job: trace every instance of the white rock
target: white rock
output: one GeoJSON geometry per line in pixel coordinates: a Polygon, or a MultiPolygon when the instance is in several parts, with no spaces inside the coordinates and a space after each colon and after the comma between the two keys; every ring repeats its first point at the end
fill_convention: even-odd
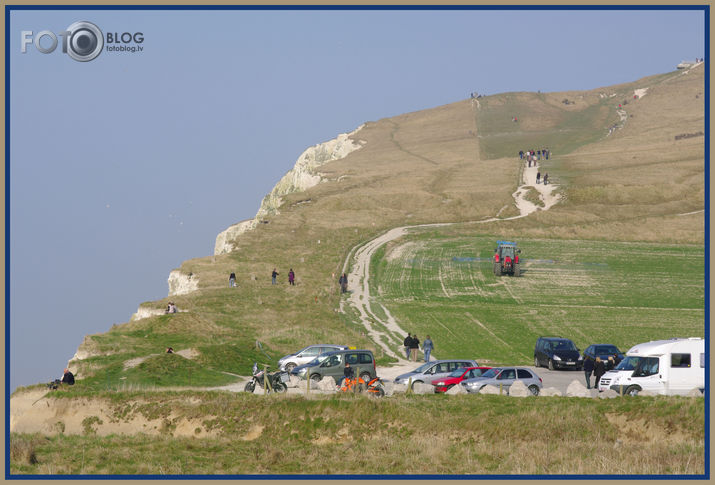
{"type": "Polygon", "coordinates": [[[453,386],[453,387],[446,391],[446,394],[453,395],[463,394],[467,394],[467,392],[465,388],[459,384],[453,386]]]}
{"type": "Polygon", "coordinates": [[[561,391],[553,387],[550,387],[541,389],[539,396],[561,396],[563,395],[561,391]]]}
{"type": "Polygon", "coordinates": [[[704,397],[704,394],[697,388],[693,388],[687,395],[687,396],[692,397],[704,397]]]}
{"type": "Polygon", "coordinates": [[[434,386],[430,384],[420,383],[413,383],[412,388],[412,392],[415,394],[433,394],[434,392],[434,386]]]}
{"type": "Polygon", "coordinates": [[[172,270],[168,278],[169,292],[169,296],[181,295],[190,293],[197,290],[198,288],[199,279],[197,275],[191,274],[185,274],[178,270],[172,270]]]}
{"type": "Polygon", "coordinates": [[[508,394],[515,397],[525,397],[533,395],[526,385],[521,380],[517,380],[510,386],[508,394]]]}
{"type": "Polygon", "coordinates": [[[231,242],[232,241],[245,232],[253,229],[258,225],[258,219],[245,220],[231,226],[217,235],[215,244],[214,255],[218,255],[228,253],[233,251],[236,249],[231,242]]]}
{"type": "Polygon", "coordinates": [[[317,384],[317,388],[324,391],[329,391],[336,392],[337,386],[335,380],[331,377],[323,377],[317,384]]]}
{"type": "Polygon", "coordinates": [[[619,397],[619,393],[611,389],[608,389],[604,391],[599,393],[597,397],[601,399],[614,398],[619,397]]]}
{"type": "MultiPolygon", "coordinates": [[[[407,385],[405,384],[400,383],[396,384],[393,382],[388,383],[392,385],[392,390],[393,394],[396,393],[405,393],[407,390],[407,385]]],[[[388,384],[387,382],[386,385],[388,384]]]]}
{"type": "Polygon", "coordinates": [[[649,391],[645,390],[641,390],[640,392],[639,390],[638,396],[656,396],[659,394],[649,391]]]}
{"type": "Polygon", "coordinates": [[[566,392],[566,396],[573,397],[591,397],[591,393],[589,391],[580,381],[574,380],[569,385],[566,392]]]}
{"type": "Polygon", "coordinates": [[[479,392],[479,394],[500,394],[499,388],[493,385],[485,385],[479,392]]]}
{"type": "Polygon", "coordinates": [[[165,313],[165,309],[148,308],[140,306],[130,319],[130,321],[140,320],[141,319],[161,315],[165,313]]]}

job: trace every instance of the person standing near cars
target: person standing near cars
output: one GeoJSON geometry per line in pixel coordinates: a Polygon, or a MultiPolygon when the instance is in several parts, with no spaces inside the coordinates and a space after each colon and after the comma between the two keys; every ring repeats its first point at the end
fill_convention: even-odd
{"type": "Polygon", "coordinates": [[[428,334],[426,338],[423,343],[424,361],[429,363],[430,359],[430,355],[433,348],[433,343],[428,334]]]}
{"type": "Polygon", "coordinates": [[[599,382],[601,377],[605,372],[605,366],[604,362],[599,358],[601,357],[596,357],[594,368],[595,384],[594,389],[598,389],[599,382]]]}
{"type": "Polygon", "coordinates": [[[403,343],[405,351],[406,359],[408,359],[409,361],[410,355],[410,351],[412,338],[410,333],[408,333],[406,338],[405,338],[403,343]]]}
{"type": "Polygon", "coordinates": [[[594,369],[594,363],[592,359],[588,355],[584,355],[583,368],[585,374],[585,378],[587,386],[587,390],[591,388],[590,383],[590,379],[594,369]]]}
{"type": "Polygon", "coordinates": [[[420,342],[416,335],[417,334],[413,334],[410,346],[411,360],[416,362],[417,358],[417,353],[419,349],[419,344],[420,342]]]}

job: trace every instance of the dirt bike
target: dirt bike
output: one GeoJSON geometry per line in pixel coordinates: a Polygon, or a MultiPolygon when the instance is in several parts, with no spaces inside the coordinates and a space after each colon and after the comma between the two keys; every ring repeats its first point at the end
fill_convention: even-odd
{"type": "Polygon", "coordinates": [[[362,378],[344,378],[340,391],[344,392],[360,392],[367,391],[369,396],[374,397],[383,397],[385,393],[384,386],[379,377],[375,377],[366,384],[362,378]],[[356,385],[358,389],[355,389],[356,385]]]}
{"type": "Polygon", "coordinates": [[[280,371],[273,374],[266,373],[262,370],[258,370],[257,364],[254,363],[252,377],[250,381],[245,385],[244,390],[246,392],[253,392],[257,386],[263,389],[264,385],[264,374],[267,374],[269,385],[266,389],[270,393],[272,387],[272,390],[278,393],[283,393],[287,391],[287,383],[290,379],[288,372],[280,371]]]}

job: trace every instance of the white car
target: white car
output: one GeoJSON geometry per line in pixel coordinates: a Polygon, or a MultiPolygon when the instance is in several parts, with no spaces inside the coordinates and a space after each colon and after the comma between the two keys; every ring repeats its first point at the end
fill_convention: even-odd
{"type": "Polygon", "coordinates": [[[310,362],[320,355],[337,350],[348,350],[347,346],[327,344],[319,344],[315,345],[311,345],[293,354],[282,357],[278,362],[280,370],[291,372],[296,367],[310,362]]]}

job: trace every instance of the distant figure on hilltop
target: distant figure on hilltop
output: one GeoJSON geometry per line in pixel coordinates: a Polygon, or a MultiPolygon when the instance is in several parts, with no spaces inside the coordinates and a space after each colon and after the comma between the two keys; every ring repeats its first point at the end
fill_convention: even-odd
{"type": "Polygon", "coordinates": [[[412,338],[410,333],[408,333],[406,338],[405,338],[403,343],[405,351],[406,357],[409,361],[410,354],[410,350],[411,346],[412,338]]]}
{"type": "Polygon", "coordinates": [[[548,184],[548,173],[546,173],[543,178],[543,182],[545,186],[546,185],[548,184]]]}
{"type": "Polygon", "coordinates": [[[347,282],[348,284],[346,273],[343,273],[339,279],[339,282],[341,289],[342,294],[347,292],[347,282]]]}
{"type": "Polygon", "coordinates": [[[295,286],[295,274],[292,268],[289,270],[288,277],[289,285],[295,286]]]}
{"type": "Polygon", "coordinates": [[[172,314],[177,313],[177,308],[174,302],[169,302],[167,308],[168,309],[164,312],[167,314],[172,314]]]}
{"type": "Polygon", "coordinates": [[[539,184],[540,183],[540,179],[541,175],[539,171],[537,171],[536,178],[536,184],[539,184]]]}
{"type": "Polygon", "coordinates": [[[276,268],[274,268],[271,275],[272,279],[272,285],[275,285],[276,283],[276,279],[279,274],[276,270],[276,268]]]}
{"type": "Polygon", "coordinates": [[[236,276],[234,272],[231,272],[229,278],[229,287],[236,287],[236,276]]]}

